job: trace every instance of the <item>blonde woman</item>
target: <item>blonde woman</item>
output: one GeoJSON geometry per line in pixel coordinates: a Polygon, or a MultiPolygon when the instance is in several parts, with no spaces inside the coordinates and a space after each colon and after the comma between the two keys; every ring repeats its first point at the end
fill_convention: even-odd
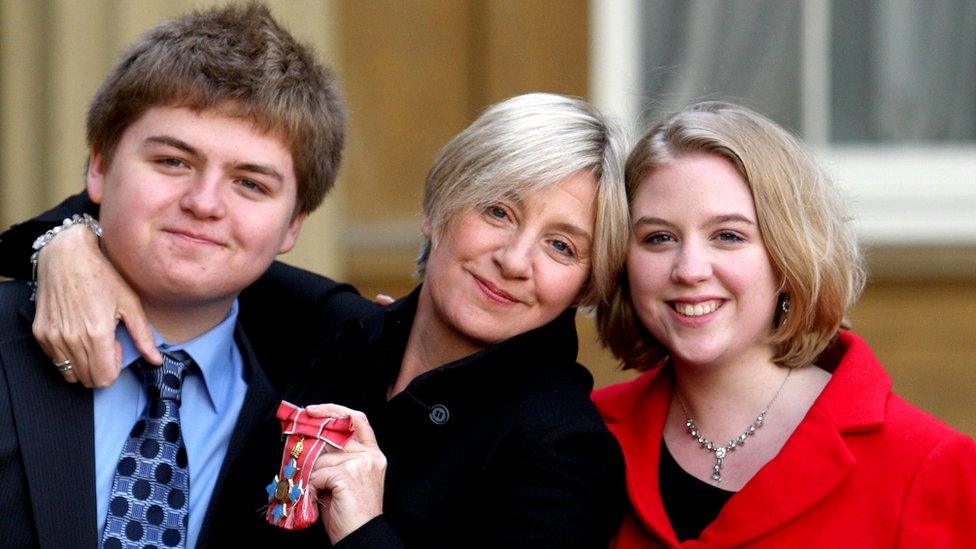
{"type": "Polygon", "coordinates": [[[625,270],[611,302],[599,309],[601,337],[628,368],[647,371],[635,380],[598,391],[593,399],[624,450],[630,508],[613,546],[618,547],[962,546],[969,543],[971,524],[976,515],[976,443],[907,403],[891,391],[891,381],[862,338],[840,327],[863,286],[864,275],[854,234],[828,178],[797,139],[763,116],[737,105],[713,102],[693,105],[651,127],[628,157],[626,179],[631,212],[631,236],[625,270]]]}

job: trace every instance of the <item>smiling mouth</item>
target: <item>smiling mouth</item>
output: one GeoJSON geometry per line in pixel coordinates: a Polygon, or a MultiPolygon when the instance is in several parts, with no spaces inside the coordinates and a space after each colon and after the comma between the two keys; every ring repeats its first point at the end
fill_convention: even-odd
{"type": "Polygon", "coordinates": [[[223,246],[223,244],[219,242],[206,237],[177,230],[170,230],[165,232],[167,232],[173,235],[190,241],[195,243],[216,246],[223,246]]]}
{"type": "Polygon", "coordinates": [[[693,317],[703,316],[712,313],[722,306],[722,301],[718,300],[709,300],[697,303],[672,302],[671,307],[678,313],[684,316],[693,317]]]}
{"type": "Polygon", "coordinates": [[[473,276],[475,280],[488,297],[497,302],[508,304],[512,304],[519,303],[519,301],[490,282],[474,274],[473,276]]]}

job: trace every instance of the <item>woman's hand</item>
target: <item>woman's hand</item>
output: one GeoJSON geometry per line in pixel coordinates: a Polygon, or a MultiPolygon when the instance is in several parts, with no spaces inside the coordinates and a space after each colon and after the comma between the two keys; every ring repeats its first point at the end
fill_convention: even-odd
{"type": "Polygon", "coordinates": [[[329,537],[333,544],[382,513],[386,459],[379,449],[373,432],[364,413],[331,403],[306,407],[311,417],[350,417],[355,434],[341,451],[330,447],[318,457],[314,465],[309,481],[318,491],[321,519],[329,537]]]}
{"type": "Polygon", "coordinates": [[[138,297],[99,250],[97,238],[85,227],[75,226],[63,231],[42,249],[38,257],[36,314],[33,324],[33,333],[39,344],[56,364],[70,359],[72,367],[63,373],[66,380],[73,383],[80,380],[85,387],[107,387],[117,378],[121,369],[121,347],[115,338],[115,329],[120,319],[124,322],[139,351],[151,362],[161,364],[161,359],[138,297]]]}

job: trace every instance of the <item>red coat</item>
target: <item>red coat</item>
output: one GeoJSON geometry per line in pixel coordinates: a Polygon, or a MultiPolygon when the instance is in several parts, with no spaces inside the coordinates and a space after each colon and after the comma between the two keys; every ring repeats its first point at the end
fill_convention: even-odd
{"type": "MultiPolygon", "coordinates": [[[[862,338],[843,331],[821,364],[834,372],[832,378],[778,455],[763,467],[727,504],[697,540],[687,540],[681,547],[872,547],[976,547],[976,442],[912,406],[891,391],[891,381],[862,338]]],[[[612,547],[679,547],[664,509],[658,487],[659,454],[662,431],[673,389],[670,368],[658,368],[630,381],[600,390],[592,395],[611,431],[617,436],[625,454],[628,493],[632,506],[612,547]]]]}

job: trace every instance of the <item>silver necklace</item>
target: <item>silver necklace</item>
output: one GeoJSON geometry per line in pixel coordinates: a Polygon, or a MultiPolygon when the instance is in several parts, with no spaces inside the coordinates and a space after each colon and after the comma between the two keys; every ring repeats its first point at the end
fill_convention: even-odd
{"type": "Polygon", "coordinates": [[[675,388],[675,396],[679,405],[686,417],[686,430],[697,441],[702,449],[715,454],[716,463],[714,464],[711,479],[717,484],[722,482],[721,470],[728,453],[734,451],[737,446],[744,446],[747,438],[754,435],[758,429],[762,427],[765,421],[767,411],[780,394],[792,372],[792,368],[787,370],[787,375],[765,407],[758,415],[753,423],[739,436],[730,440],[725,446],[719,445],[705,438],[695,421],[691,416],[679,392],[675,388]]]}

